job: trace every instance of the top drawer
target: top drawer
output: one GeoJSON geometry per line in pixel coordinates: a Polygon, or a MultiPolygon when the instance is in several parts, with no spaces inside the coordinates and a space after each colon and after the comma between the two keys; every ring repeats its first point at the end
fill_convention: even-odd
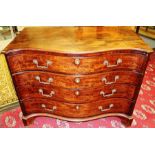
{"type": "Polygon", "coordinates": [[[49,52],[33,51],[35,50],[27,51],[26,50],[22,51],[12,52],[13,53],[7,55],[7,58],[11,72],[15,73],[23,71],[37,70],[48,71],[59,73],[74,74],[83,74],[106,71],[113,70],[121,69],[130,70],[135,70],[139,72],[142,72],[143,66],[145,65],[147,58],[147,54],[133,50],[123,51],[110,51],[101,53],[91,54],[64,54],[49,52]]]}

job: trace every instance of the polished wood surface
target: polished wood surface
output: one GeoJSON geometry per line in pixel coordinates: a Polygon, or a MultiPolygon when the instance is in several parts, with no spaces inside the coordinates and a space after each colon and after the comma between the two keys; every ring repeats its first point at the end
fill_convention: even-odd
{"type": "Polygon", "coordinates": [[[132,104],[130,100],[124,99],[115,98],[114,100],[112,99],[108,99],[104,101],[91,102],[83,104],[72,104],[60,102],[56,102],[56,101],[51,102],[47,99],[26,100],[22,102],[22,103],[25,108],[24,109],[24,114],[26,115],[36,113],[45,113],[54,114],[60,116],[76,118],[80,118],[85,117],[94,116],[102,114],[111,113],[122,113],[127,114],[129,113],[130,105],[132,104]],[[112,102],[113,104],[113,105],[110,109],[109,106],[112,102]],[[102,105],[103,111],[101,111],[99,107],[101,107],[102,105]],[[53,111],[53,107],[55,107],[54,109],[53,111]]]}
{"type": "Polygon", "coordinates": [[[22,117],[23,121],[23,123],[27,126],[33,123],[34,119],[37,117],[51,117],[56,119],[65,120],[63,121],[79,122],[89,121],[92,120],[99,119],[107,117],[119,117],[121,118],[121,122],[124,124],[125,124],[126,127],[130,127],[132,123],[133,119],[133,117],[127,114],[123,113],[110,113],[102,114],[95,116],[76,118],[78,117],[75,118],[71,117],[65,117],[53,114],[45,113],[32,113],[34,114],[29,114],[22,117]]]}
{"type": "Polygon", "coordinates": [[[34,87],[34,85],[24,85],[20,87],[17,87],[17,91],[20,97],[20,100],[35,98],[41,99],[44,98],[53,101],[53,100],[65,102],[76,103],[83,103],[95,101],[100,100],[98,99],[103,100],[109,98],[113,98],[117,97],[120,98],[133,99],[136,87],[132,85],[122,84],[112,84],[114,85],[106,86],[102,86],[94,88],[76,89],[69,89],[58,87],[50,87],[46,85],[41,87],[42,86],[38,85],[34,87]],[[44,93],[39,92],[40,88],[43,92],[44,93]],[[101,92],[104,92],[105,94],[104,96],[101,92]],[[51,96],[51,92],[55,92],[52,94],[51,96]],[[113,90],[116,90],[114,93],[113,90]]]}
{"type": "Polygon", "coordinates": [[[122,69],[135,70],[140,72],[143,68],[143,64],[147,61],[147,58],[148,54],[134,50],[119,50],[109,51],[101,53],[95,54],[90,55],[92,54],[71,55],[73,54],[67,55],[61,54],[57,55],[57,53],[43,52],[35,50],[26,50],[22,51],[21,50],[13,52],[7,54],[11,71],[13,73],[24,71],[41,70],[67,74],[88,74],[97,72],[110,71],[108,70],[122,69]],[[123,61],[117,64],[118,59],[119,60],[123,61]],[[104,64],[105,61],[109,62],[107,63],[109,64],[104,64]],[[34,60],[38,62],[35,65],[34,60]],[[76,60],[77,60],[79,64],[77,64],[76,60]],[[48,62],[52,63],[48,65],[48,62]],[[108,67],[111,66],[112,64],[112,67],[108,67]]]}
{"type": "Polygon", "coordinates": [[[26,126],[32,121],[34,117],[41,116],[48,116],[73,121],[84,121],[109,116],[119,116],[123,118],[122,120],[128,124],[132,123],[132,115],[136,101],[145,72],[146,66],[149,58],[149,54],[152,50],[131,30],[124,27],[29,27],[24,29],[21,33],[4,51],[10,70],[23,113],[23,120],[26,126]]]}
{"type": "Polygon", "coordinates": [[[93,88],[100,87],[106,85],[110,86],[109,85],[117,83],[118,84],[125,84],[138,85],[139,83],[139,79],[143,78],[141,74],[137,72],[127,71],[112,71],[102,73],[85,75],[80,75],[82,74],[76,75],[70,75],[58,74],[49,72],[41,71],[32,71],[30,72],[28,71],[26,72],[15,73],[13,76],[14,81],[19,85],[17,86],[31,85],[35,86],[39,85],[42,87],[44,87],[44,85],[49,85],[49,87],[56,86],[56,87],[71,88],[93,88]],[[50,79],[52,79],[51,81],[50,83],[50,79]]]}
{"type": "Polygon", "coordinates": [[[4,49],[4,51],[6,51],[18,49],[40,49],[54,52],[53,51],[61,53],[88,53],[101,52],[109,50],[122,49],[136,49],[141,51],[152,52],[152,49],[146,44],[143,41],[133,30],[122,27],[114,26],[116,27],[102,27],[90,26],[84,27],[75,26],[71,27],[25,27],[23,31],[15,38],[11,44],[4,49]]]}

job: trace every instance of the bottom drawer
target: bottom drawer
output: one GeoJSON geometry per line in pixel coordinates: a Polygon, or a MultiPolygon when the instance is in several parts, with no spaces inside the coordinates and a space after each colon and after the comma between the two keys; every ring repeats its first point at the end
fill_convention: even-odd
{"type": "Polygon", "coordinates": [[[74,118],[78,118],[94,116],[102,114],[111,113],[121,113],[128,114],[130,110],[130,107],[132,103],[130,100],[117,98],[112,98],[114,99],[109,99],[105,100],[87,103],[77,104],[63,103],[54,101],[50,101],[46,99],[25,100],[21,102],[23,108],[23,112],[25,116],[26,115],[37,113],[43,113],[54,114],[60,116],[74,118]]]}

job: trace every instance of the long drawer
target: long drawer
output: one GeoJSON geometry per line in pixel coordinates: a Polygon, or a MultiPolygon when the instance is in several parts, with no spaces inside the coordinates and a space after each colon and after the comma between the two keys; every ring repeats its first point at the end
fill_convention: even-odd
{"type": "Polygon", "coordinates": [[[17,86],[16,88],[18,95],[20,99],[21,100],[33,98],[43,99],[47,99],[52,100],[65,102],[76,103],[81,103],[94,101],[107,99],[108,98],[122,98],[133,99],[135,91],[135,87],[137,86],[125,84],[114,84],[114,85],[98,87],[99,88],[72,89],[61,88],[61,87],[43,86],[25,85],[19,87],[17,86]]]}
{"type": "Polygon", "coordinates": [[[13,76],[14,81],[18,86],[27,85],[39,85],[42,87],[46,85],[50,86],[54,86],[68,88],[86,88],[99,87],[107,85],[112,85],[116,83],[119,84],[127,84],[138,85],[139,82],[141,77],[142,77],[141,74],[136,73],[128,71],[115,71],[89,75],[71,75],[57,74],[48,72],[38,71],[33,71],[31,72],[24,72],[17,74],[13,76]]]}
{"type": "Polygon", "coordinates": [[[121,113],[128,114],[130,110],[130,105],[131,107],[132,102],[126,99],[122,99],[116,98],[115,99],[111,99],[103,100],[105,101],[100,100],[96,102],[93,102],[81,104],[72,104],[47,100],[48,99],[37,99],[25,100],[21,102],[22,106],[23,108],[24,106],[24,115],[27,115],[37,113],[46,113],[53,114],[61,116],[68,117],[76,118],[93,116],[102,114],[111,113],[121,113]]]}
{"type": "Polygon", "coordinates": [[[28,51],[19,51],[14,55],[8,55],[7,57],[10,69],[12,73],[15,73],[23,71],[39,70],[59,73],[72,74],[87,74],[100,72],[105,71],[120,69],[129,70],[135,70],[139,72],[142,72],[143,68],[143,66],[146,62],[147,59],[145,55],[134,50],[128,50],[124,51],[113,51],[97,54],[91,55],[87,54],[87,55],[78,54],[74,55],[74,54],[67,55],[61,54],[57,55],[53,53],[48,52],[28,51]]]}

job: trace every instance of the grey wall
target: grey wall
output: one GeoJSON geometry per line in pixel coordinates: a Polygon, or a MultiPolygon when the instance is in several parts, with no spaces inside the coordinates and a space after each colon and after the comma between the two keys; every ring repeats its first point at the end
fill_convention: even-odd
{"type": "Polygon", "coordinates": [[[143,36],[140,36],[146,43],[150,45],[150,47],[155,48],[155,40],[147,38],[143,36]]]}

